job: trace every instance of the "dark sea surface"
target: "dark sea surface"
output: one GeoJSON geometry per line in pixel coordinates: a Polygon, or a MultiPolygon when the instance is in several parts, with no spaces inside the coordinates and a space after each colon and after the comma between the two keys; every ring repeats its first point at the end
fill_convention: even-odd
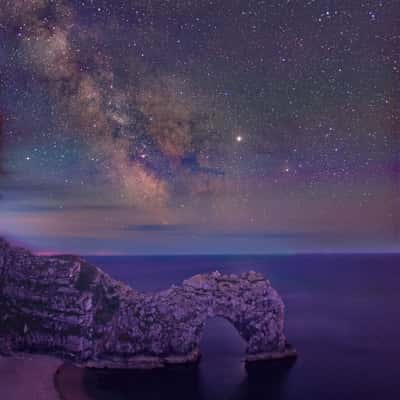
{"type": "Polygon", "coordinates": [[[305,399],[309,400],[350,399],[376,400],[400,399],[400,255],[298,255],[294,256],[191,256],[169,257],[88,257],[90,261],[101,267],[112,276],[131,285],[136,289],[146,291],[163,289],[192,275],[218,270],[224,273],[239,273],[251,269],[264,273],[282,296],[286,305],[286,333],[288,340],[298,349],[299,357],[292,366],[283,365],[247,374],[242,361],[245,345],[233,327],[226,321],[218,318],[207,321],[201,345],[203,357],[197,368],[180,368],[157,373],[100,374],[88,371],[84,375],[83,390],[88,398],[105,400],[200,399],[305,399]]]}

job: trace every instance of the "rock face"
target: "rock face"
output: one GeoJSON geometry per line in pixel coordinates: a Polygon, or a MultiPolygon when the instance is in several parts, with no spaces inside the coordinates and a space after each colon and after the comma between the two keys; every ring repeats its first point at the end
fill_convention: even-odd
{"type": "Polygon", "coordinates": [[[247,361],[295,356],[295,352],[288,346],[283,332],[284,316],[284,305],[280,297],[270,284],[261,274],[252,271],[239,275],[223,275],[218,272],[194,276],[181,284],[157,293],[141,293],[114,279],[82,259],[74,256],[36,256],[23,249],[12,247],[5,241],[0,239],[0,353],[33,352],[56,355],[80,365],[102,368],[149,368],[196,361],[199,356],[199,344],[203,327],[208,317],[220,316],[231,322],[247,343],[247,361]]]}

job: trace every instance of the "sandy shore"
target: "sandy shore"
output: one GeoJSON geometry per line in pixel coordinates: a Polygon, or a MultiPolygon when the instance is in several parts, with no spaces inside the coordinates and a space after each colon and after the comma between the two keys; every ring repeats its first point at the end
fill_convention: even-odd
{"type": "Polygon", "coordinates": [[[0,357],[0,399],[9,400],[61,400],[55,387],[55,374],[62,362],[55,358],[39,355],[26,355],[14,357],[0,357]]]}

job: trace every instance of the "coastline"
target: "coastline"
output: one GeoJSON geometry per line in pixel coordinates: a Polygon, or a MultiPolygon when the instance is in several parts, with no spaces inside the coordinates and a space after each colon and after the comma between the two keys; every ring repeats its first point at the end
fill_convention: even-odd
{"type": "Polygon", "coordinates": [[[60,400],[93,400],[85,394],[83,381],[84,377],[84,368],[78,367],[70,363],[65,362],[60,364],[54,374],[53,379],[55,388],[58,394],[60,400]]]}
{"type": "Polygon", "coordinates": [[[19,355],[18,354],[10,357],[0,356],[0,398],[10,400],[34,399],[35,400],[63,400],[56,388],[55,383],[56,372],[63,363],[63,361],[54,357],[43,355],[33,355],[29,354],[19,355]]]}

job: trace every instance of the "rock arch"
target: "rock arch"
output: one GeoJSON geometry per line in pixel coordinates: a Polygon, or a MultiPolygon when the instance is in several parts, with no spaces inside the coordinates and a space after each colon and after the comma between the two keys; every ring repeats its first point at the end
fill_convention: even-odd
{"type": "Polygon", "coordinates": [[[181,284],[157,293],[141,293],[114,279],[85,261],[75,256],[43,257],[36,256],[25,250],[11,247],[7,242],[0,240],[0,308],[3,312],[0,321],[0,353],[17,351],[50,353],[70,360],[79,365],[101,368],[147,368],[160,367],[170,364],[194,362],[199,358],[201,333],[207,318],[217,316],[229,320],[247,343],[246,353],[248,362],[295,356],[295,351],[288,346],[284,333],[284,305],[281,298],[263,275],[252,271],[239,275],[228,275],[217,272],[194,276],[181,284]]]}
{"type": "Polygon", "coordinates": [[[273,358],[288,355],[288,346],[283,332],[284,324],[284,305],[282,300],[266,278],[262,275],[253,271],[238,275],[224,275],[217,271],[210,274],[197,275],[183,282],[181,287],[174,288],[171,294],[171,310],[179,308],[182,301],[188,300],[187,314],[188,324],[181,327],[181,335],[187,343],[187,348],[194,348],[198,353],[201,333],[207,318],[214,317],[220,317],[229,321],[235,328],[247,344],[246,352],[248,360],[266,358],[273,358]],[[191,328],[196,327],[192,335],[191,328]]]}

